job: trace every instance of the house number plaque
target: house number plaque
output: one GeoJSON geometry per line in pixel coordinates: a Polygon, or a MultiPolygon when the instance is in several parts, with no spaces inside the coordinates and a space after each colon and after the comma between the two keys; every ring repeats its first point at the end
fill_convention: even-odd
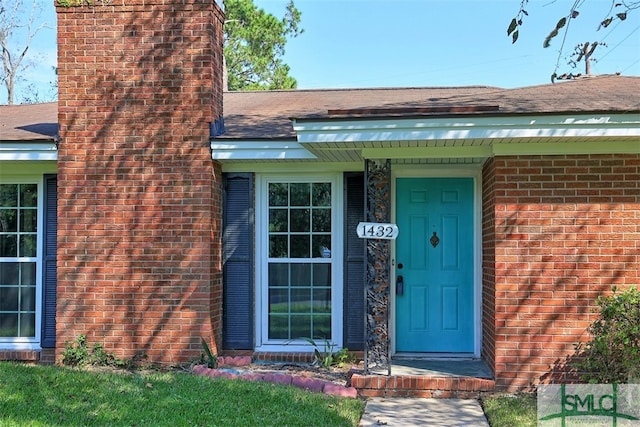
{"type": "Polygon", "coordinates": [[[357,227],[357,231],[358,237],[362,238],[371,239],[383,239],[392,240],[397,238],[399,230],[396,224],[384,223],[360,222],[357,227]]]}

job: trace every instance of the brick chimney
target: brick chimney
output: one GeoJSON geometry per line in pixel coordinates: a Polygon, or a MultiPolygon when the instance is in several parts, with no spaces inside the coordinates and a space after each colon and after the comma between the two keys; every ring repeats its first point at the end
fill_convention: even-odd
{"type": "Polygon", "coordinates": [[[89,344],[98,343],[121,358],[144,358],[150,362],[168,364],[189,362],[201,354],[201,337],[205,338],[215,352],[221,335],[222,290],[220,253],[221,170],[211,158],[209,146],[210,126],[222,117],[222,40],[223,12],[214,0],[94,0],[79,7],[57,6],[60,147],[58,153],[58,245],[57,356],[66,342],[84,333],[89,344]]]}

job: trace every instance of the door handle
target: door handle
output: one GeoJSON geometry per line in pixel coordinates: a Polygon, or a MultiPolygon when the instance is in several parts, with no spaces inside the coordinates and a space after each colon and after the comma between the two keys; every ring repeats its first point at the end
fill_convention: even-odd
{"type": "Polygon", "coordinates": [[[404,294],[404,282],[403,277],[402,275],[398,275],[396,281],[396,295],[401,296],[404,294]]]}

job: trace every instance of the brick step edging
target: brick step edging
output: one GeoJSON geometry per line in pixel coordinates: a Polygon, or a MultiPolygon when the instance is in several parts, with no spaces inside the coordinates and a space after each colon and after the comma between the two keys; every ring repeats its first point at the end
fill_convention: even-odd
{"type": "MultiPolygon", "coordinates": [[[[358,398],[358,391],[353,387],[342,386],[332,382],[301,376],[282,373],[268,373],[245,371],[247,372],[239,372],[236,370],[222,368],[209,368],[204,365],[196,365],[191,370],[193,374],[217,378],[237,379],[249,381],[262,381],[276,384],[289,385],[314,392],[343,397],[358,398]]],[[[223,366],[246,366],[232,362],[223,366]]]]}
{"type": "Polygon", "coordinates": [[[462,377],[440,376],[436,377],[428,376],[402,375],[396,376],[370,375],[354,374],[351,378],[351,386],[356,388],[361,396],[374,397],[426,397],[449,398],[477,398],[480,394],[495,391],[495,381],[491,379],[468,377],[462,377]]]}

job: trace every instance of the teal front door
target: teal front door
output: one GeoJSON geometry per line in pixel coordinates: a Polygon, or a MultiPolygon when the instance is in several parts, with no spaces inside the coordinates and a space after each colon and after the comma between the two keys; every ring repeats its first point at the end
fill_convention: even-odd
{"type": "Polygon", "coordinates": [[[474,273],[473,178],[396,178],[396,221],[400,232],[396,242],[396,352],[469,353],[474,352],[474,290],[473,281],[474,273]]]}

